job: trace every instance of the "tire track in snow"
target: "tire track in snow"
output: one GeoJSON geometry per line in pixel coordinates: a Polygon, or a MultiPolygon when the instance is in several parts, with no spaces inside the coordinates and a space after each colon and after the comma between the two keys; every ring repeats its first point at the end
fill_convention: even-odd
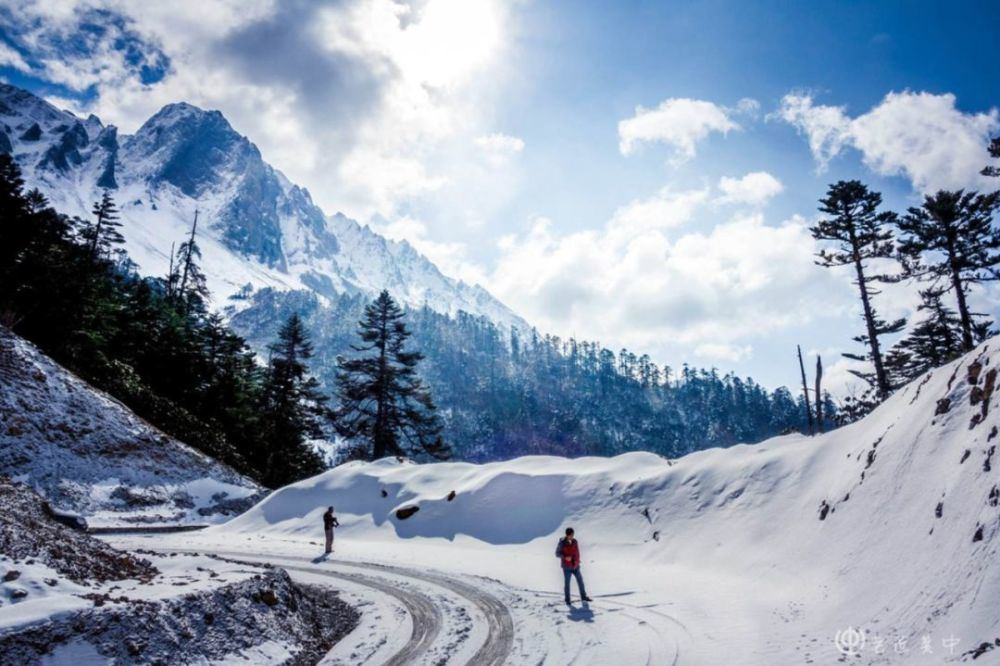
{"type": "Polygon", "coordinates": [[[431,598],[421,593],[407,590],[389,582],[362,575],[352,575],[311,567],[301,567],[285,565],[276,565],[288,570],[326,577],[339,579],[358,584],[381,592],[398,600],[404,607],[411,618],[412,628],[410,638],[404,646],[385,662],[387,666],[401,666],[412,663],[429,649],[440,632],[442,624],[442,614],[431,598]]]}
{"type": "Polygon", "coordinates": [[[349,562],[337,562],[346,566],[386,572],[405,577],[418,579],[449,590],[471,601],[486,618],[488,626],[488,634],[483,644],[468,662],[477,666],[499,666],[505,662],[513,646],[514,634],[513,619],[507,606],[495,596],[472,585],[451,577],[390,565],[349,562]]]}
{"type": "MultiPolygon", "coordinates": [[[[510,611],[499,598],[470,584],[448,576],[392,565],[337,560],[331,564],[418,580],[446,589],[468,600],[483,614],[487,622],[487,637],[468,663],[477,666],[498,666],[505,663],[512,649],[514,640],[514,626],[510,611]]],[[[251,562],[265,562],[292,570],[344,579],[368,586],[397,598],[407,609],[413,619],[414,630],[410,640],[387,664],[408,664],[427,651],[440,631],[442,619],[440,610],[431,598],[420,593],[404,591],[390,581],[377,581],[369,576],[357,576],[336,572],[318,566],[300,567],[281,564],[288,561],[312,563],[310,558],[279,555],[260,555],[243,551],[213,551],[215,555],[247,558],[251,562]],[[426,604],[432,609],[428,615],[426,604]],[[421,625],[418,632],[418,616],[421,625]]]]}

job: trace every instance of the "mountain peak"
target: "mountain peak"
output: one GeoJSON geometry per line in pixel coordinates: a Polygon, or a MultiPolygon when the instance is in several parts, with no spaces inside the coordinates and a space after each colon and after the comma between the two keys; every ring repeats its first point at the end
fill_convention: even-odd
{"type": "Polygon", "coordinates": [[[490,295],[448,277],[409,244],[392,241],[342,215],[327,217],[304,188],[297,186],[266,162],[255,144],[235,130],[220,110],[206,110],[187,102],[167,103],[131,136],[119,135],[113,126],[104,126],[97,117],[78,118],[15,86],[0,83],[0,150],[11,152],[20,163],[30,186],[38,187],[65,213],[86,216],[102,188],[117,188],[128,251],[144,273],[161,274],[166,270],[171,243],[185,236],[196,208],[200,213],[199,231],[211,290],[220,302],[247,286],[310,290],[322,296],[357,292],[373,295],[386,288],[402,303],[419,307],[426,303],[439,312],[454,314],[461,310],[482,315],[505,325],[525,326],[523,320],[490,295]]]}

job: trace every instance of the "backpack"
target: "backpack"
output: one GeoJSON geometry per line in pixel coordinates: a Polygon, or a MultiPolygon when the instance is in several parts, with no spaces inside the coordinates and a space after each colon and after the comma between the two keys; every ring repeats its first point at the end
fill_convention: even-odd
{"type": "Polygon", "coordinates": [[[556,550],[555,551],[555,555],[558,559],[562,559],[562,554],[565,539],[561,537],[557,544],[556,550]]]}

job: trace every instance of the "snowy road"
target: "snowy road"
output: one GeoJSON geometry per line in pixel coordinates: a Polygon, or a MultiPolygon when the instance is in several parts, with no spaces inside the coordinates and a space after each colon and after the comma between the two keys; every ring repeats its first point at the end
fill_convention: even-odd
{"type": "MultiPolygon", "coordinates": [[[[392,654],[384,655],[380,649],[364,657],[365,645],[350,645],[352,659],[362,656],[363,663],[383,663],[389,665],[453,662],[458,654],[471,633],[468,621],[449,632],[443,631],[450,622],[445,618],[457,598],[466,608],[458,614],[465,618],[474,617],[485,625],[485,635],[475,652],[457,662],[488,666],[498,666],[507,662],[513,646],[514,624],[510,611],[504,602],[489,592],[453,577],[394,565],[322,560],[290,556],[261,556],[243,551],[228,551],[214,550],[212,554],[229,559],[251,562],[265,562],[285,569],[292,574],[306,574],[309,582],[316,582],[315,577],[332,579],[363,587],[393,599],[405,612],[411,628],[409,639],[392,654]],[[451,599],[441,598],[440,589],[449,592],[451,599]],[[409,581],[411,585],[401,585],[399,581],[409,581]],[[459,640],[446,641],[457,634],[459,640]]],[[[206,553],[204,549],[171,549],[171,551],[206,553]]],[[[338,661],[335,657],[327,660],[334,664],[338,661]]]]}
{"type": "Polygon", "coordinates": [[[621,663],[680,664],[681,643],[690,638],[684,625],[658,605],[630,603],[631,592],[596,595],[593,605],[565,607],[556,591],[521,588],[480,576],[345,558],[315,560],[297,554],[240,550],[219,543],[216,547],[178,547],[164,543],[154,546],[155,550],[209,553],[228,559],[266,563],[283,568],[302,582],[331,585],[341,591],[343,598],[363,612],[361,622],[321,663],[334,664],[469,664],[495,666],[502,664],[607,664],[611,658],[621,663]]]}

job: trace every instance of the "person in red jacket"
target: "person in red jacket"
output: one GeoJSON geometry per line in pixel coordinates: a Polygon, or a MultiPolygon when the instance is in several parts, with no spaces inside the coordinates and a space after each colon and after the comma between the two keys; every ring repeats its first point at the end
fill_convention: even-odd
{"type": "Polygon", "coordinates": [[[577,583],[582,601],[587,602],[593,601],[586,594],[584,583],[580,570],[580,549],[575,537],[574,529],[570,527],[565,530],[565,537],[561,538],[557,545],[556,554],[560,559],[564,577],[564,586],[565,602],[571,605],[570,588],[570,582],[571,576],[576,578],[577,583]]]}

